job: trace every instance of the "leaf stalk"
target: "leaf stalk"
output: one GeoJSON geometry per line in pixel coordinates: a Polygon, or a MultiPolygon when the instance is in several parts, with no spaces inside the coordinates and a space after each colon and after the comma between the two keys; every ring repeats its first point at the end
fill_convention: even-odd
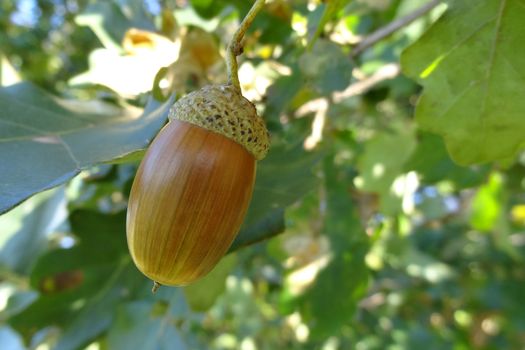
{"type": "Polygon", "coordinates": [[[243,45],[242,41],[246,32],[259,12],[265,4],[265,0],[256,0],[240,24],[233,36],[227,48],[226,59],[228,74],[228,83],[232,85],[241,93],[241,89],[238,74],[238,65],[236,57],[243,53],[243,45]]]}

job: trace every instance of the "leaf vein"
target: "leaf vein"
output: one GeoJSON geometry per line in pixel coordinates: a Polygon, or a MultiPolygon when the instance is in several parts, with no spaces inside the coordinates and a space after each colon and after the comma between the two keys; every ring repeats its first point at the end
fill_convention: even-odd
{"type": "MultiPolygon", "coordinates": [[[[44,108],[41,106],[37,107],[28,103],[24,103],[23,101],[19,101],[16,97],[11,97],[10,99],[10,103],[14,103],[18,105],[23,109],[28,110],[36,110],[37,114],[37,115],[42,113],[42,111],[47,112],[50,117],[54,117],[54,118],[63,120],[66,119],[71,119],[54,111],[44,108]]],[[[20,125],[24,125],[26,124],[22,124],[20,125]]],[[[6,119],[1,119],[4,120],[6,119]]]]}
{"type": "Polygon", "coordinates": [[[525,81],[525,75],[517,69],[516,68],[512,62],[506,57],[504,55],[500,54],[500,56],[505,62],[516,74],[520,79],[525,81]]]}
{"type": "Polygon", "coordinates": [[[66,150],[71,159],[73,160],[77,168],[77,169],[81,169],[81,164],[74,154],[72,150],[68,144],[63,140],[63,138],[58,135],[55,137],[57,137],[61,144],[66,150]]]}
{"type": "Polygon", "coordinates": [[[458,94],[453,100],[435,119],[439,119],[441,118],[451,110],[462,98],[465,94],[475,86],[478,84],[474,83],[473,83],[469,85],[458,94]]]}
{"type": "Polygon", "coordinates": [[[24,129],[38,133],[39,133],[39,136],[44,135],[46,134],[37,129],[27,125],[23,124],[10,120],[0,119],[0,122],[6,124],[19,127],[24,129]]]}
{"type": "Polygon", "coordinates": [[[485,26],[489,25],[493,21],[498,19],[497,15],[488,19],[484,22],[482,23],[476,28],[467,36],[458,42],[443,55],[443,57],[447,57],[453,52],[464,44],[471,39],[482,30],[485,26]]]}
{"type": "Polygon", "coordinates": [[[483,142],[485,142],[488,136],[486,124],[487,101],[490,95],[491,82],[495,59],[499,41],[501,28],[502,19],[506,6],[507,0],[501,0],[500,6],[498,10],[497,19],[495,27],[494,39],[493,39],[489,56],[489,62],[486,79],[486,83],[482,100],[480,114],[480,118],[481,128],[483,135],[483,142]]]}

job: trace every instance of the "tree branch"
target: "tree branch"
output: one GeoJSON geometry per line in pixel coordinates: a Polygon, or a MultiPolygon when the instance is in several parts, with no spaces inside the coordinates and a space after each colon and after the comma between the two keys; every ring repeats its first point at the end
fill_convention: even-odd
{"type": "Polygon", "coordinates": [[[411,23],[415,20],[424,15],[441,3],[441,0],[431,0],[431,1],[417,9],[405,16],[400,18],[377,30],[371,34],[367,36],[354,47],[351,53],[354,57],[358,55],[366,49],[372,46],[379,41],[389,36],[401,28],[405,27],[411,23]]]}
{"type": "MultiPolygon", "coordinates": [[[[337,91],[333,92],[330,98],[334,103],[340,103],[345,99],[365,93],[379,83],[386,80],[395,78],[400,72],[400,68],[398,64],[390,63],[379,68],[374,74],[352,84],[342,91],[337,91]]],[[[328,98],[324,97],[320,97],[309,101],[300,106],[295,112],[295,117],[302,117],[310,113],[316,112],[320,109],[322,109],[328,98]]]]}

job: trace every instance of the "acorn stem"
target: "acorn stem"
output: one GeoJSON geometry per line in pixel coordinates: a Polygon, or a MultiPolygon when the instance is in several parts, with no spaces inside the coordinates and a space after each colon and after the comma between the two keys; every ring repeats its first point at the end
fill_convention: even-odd
{"type": "Polygon", "coordinates": [[[152,291],[151,289],[152,293],[156,293],[157,291],[161,286],[161,284],[156,281],[152,281],[154,282],[153,284],[152,291]]]}
{"type": "Polygon", "coordinates": [[[238,66],[236,57],[243,53],[243,48],[242,39],[258,13],[262,8],[264,6],[265,0],[256,0],[240,24],[238,29],[234,34],[228,46],[226,55],[226,60],[228,72],[228,83],[232,85],[240,92],[241,92],[240,84],[238,76],[238,66]]]}

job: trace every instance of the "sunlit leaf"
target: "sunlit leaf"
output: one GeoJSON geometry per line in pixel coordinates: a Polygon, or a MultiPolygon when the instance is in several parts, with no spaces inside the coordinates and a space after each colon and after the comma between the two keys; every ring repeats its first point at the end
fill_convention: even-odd
{"type": "Polygon", "coordinates": [[[70,85],[97,84],[106,86],[125,97],[134,97],[140,94],[149,92],[152,88],[155,76],[160,69],[170,65],[177,59],[179,52],[179,46],[169,39],[154,32],[131,28],[125,34],[123,40],[124,52],[109,48],[103,48],[95,50],[89,55],[89,70],[74,77],[70,80],[70,85]]]}
{"type": "Polygon", "coordinates": [[[478,1],[451,1],[449,9],[422,38],[405,51],[402,57],[403,68],[407,75],[420,82],[426,88],[417,105],[416,117],[421,128],[442,136],[453,159],[460,164],[471,164],[503,159],[513,156],[525,143],[525,91],[523,87],[525,80],[525,56],[518,48],[522,46],[522,39],[525,34],[525,5],[522,0],[482,0],[478,1]]]}
{"type": "Polygon", "coordinates": [[[480,188],[477,193],[472,202],[472,209],[470,219],[471,225],[476,229],[486,231],[493,229],[502,212],[503,179],[500,174],[495,173],[490,176],[488,183],[480,188]]]}

